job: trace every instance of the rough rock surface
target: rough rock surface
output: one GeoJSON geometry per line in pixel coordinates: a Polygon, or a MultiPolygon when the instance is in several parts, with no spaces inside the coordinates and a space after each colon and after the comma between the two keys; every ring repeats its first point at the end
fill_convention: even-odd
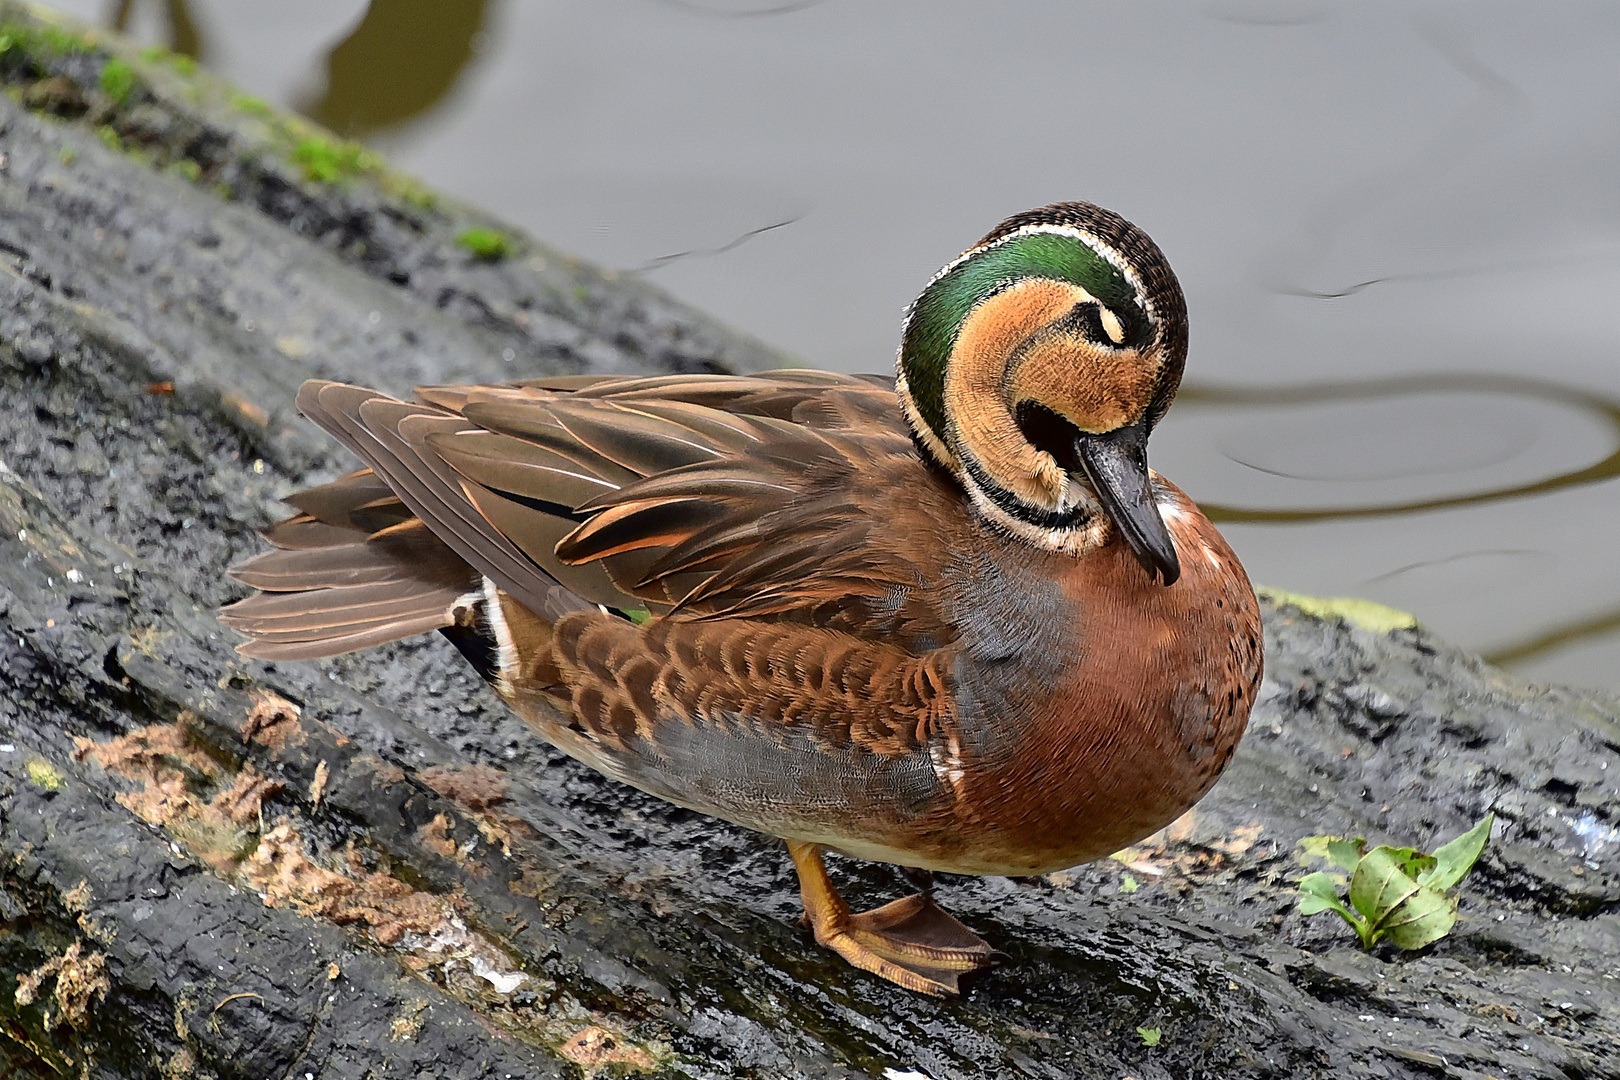
{"type": "MultiPolygon", "coordinates": [[[[613,278],[525,242],[505,261],[480,262],[453,242],[479,215],[430,198],[371,163],[334,180],[298,159],[309,132],[120,43],[44,40],[26,11],[0,4],[4,24],[35,34],[0,56],[0,475],[0,1067],[23,1077],[691,1076],[696,1077],[1620,1077],[1620,703],[1600,695],[1524,685],[1416,629],[1382,633],[1268,603],[1266,687],[1234,766],[1189,820],[1118,859],[1031,881],[949,879],[944,902],[1011,958],[953,1003],[920,998],[847,968],[800,929],[792,869],[780,845],[613,785],[551,750],[509,715],[437,636],[319,664],[243,663],[211,612],[237,594],[222,569],[260,546],[254,530],[282,513],[277,497],[351,467],[291,406],[298,381],[319,374],[406,392],[414,382],[517,377],[553,370],[683,370],[767,367],[779,358],[633,279],[613,278]],[[1501,821],[1449,937],[1418,953],[1362,952],[1336,918],[1296,914],[1300,836],[1345,833],[1422,846],[1457,834],[1491,808],[1501,821]],[[123,56],[138,80],[122,102],[105,90],[108,55],[123,56]]],[[[837,862],[854,904],[879,903],[904,887],[885,867],[837,862]]]]}

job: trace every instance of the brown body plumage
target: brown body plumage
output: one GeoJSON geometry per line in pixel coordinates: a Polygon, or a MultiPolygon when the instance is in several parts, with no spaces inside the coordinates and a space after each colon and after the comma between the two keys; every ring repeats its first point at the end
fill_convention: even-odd
{"type": "Polygon", "coordinates": [[[971,304],[941,386],[949,429],[921,431],[912,388],[877,378],[788,371],[747,377],[573,378],[495,387],[422,388],[412,404],[344,384],[306,383],[299,408],[357,452],[371,468],[289,500],[303,513],[267,531],[276,549],[232,571],[261,593],[226,610],[222,620],[250,637],[245,654],[274,659],[316,658],[442,628],[541,735],[594,768],[666,799],[790,841],[818,937],[859,965],[925,992],[954,991],[957,974],[990,962],[989,947],[922,897],[853,917],[824,878],[819,848],[937,871],[1036,874],[1102,856],[1166,824],[1209,789],[1235,748],[1260,678],[1259,614],[1236,557],[1196,506],[1161,478],[1131,480],[1146,433],[1180,376],[1175,329],[1149,296],[1121,314],[1106,300],[1089,339],[1076,305],[1099,304],[1084,285],[1034,276],[1024,294],[1004,286],[971,304]]]}

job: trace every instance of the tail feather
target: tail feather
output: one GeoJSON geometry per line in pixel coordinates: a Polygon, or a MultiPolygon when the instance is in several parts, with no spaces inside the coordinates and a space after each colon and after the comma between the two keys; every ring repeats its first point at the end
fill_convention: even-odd
{"type": "Polygon", "coordinates": [[[482,588],[482,578],[416,518],[372,534],[317,521],[305,513],[266,531],[277,548],[231,567],[231,576],[262,591],[220,611],[221,623],[250,637],[238,650],[244,655],[273,660],[307,659],[334,655],[444,628],[468,619],[482,588]],[[316,536],[328,538],[328,543],[284,543],[289,539],[306,542],[316,536]]]}
{"type": "MultiPolygon", "coordinates": [[[[300,660],[331,656],[442,629],[469,656],[487,657],[493,648],[485,612],[490,582],[547,620],[588,605],[585,600],[538,569],[534,561],[491,525],[462,482],[428,442],[432,436],[470,427],[468,422],[431,405],[408,404],[359,387],[311,381],[299,391],[299,409],[364,459],[370,467],[292,495],[286,501],[301,512],[263,531],[274,549],[231,567],[232,577],[261,591],[220,611],[220,622],[250,639],[237,650],[244,655],[269,660],[300,660]]],[[[573,574],[582,581],[601,570],[573,574]]]]}

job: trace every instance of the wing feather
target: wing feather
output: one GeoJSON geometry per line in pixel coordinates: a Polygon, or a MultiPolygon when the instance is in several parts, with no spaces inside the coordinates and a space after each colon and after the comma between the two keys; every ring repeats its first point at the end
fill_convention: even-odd
{"type": "Polygon", "coordinates": [[[858,603],[915,586],[916,569],[875,553],[859,494],[885,483],[916,483],[922,472],[890,385],[881,379],[807,371],[781,371],[752,376],[558,377],[502,386],[422,387],[414,404],[345,384],[310,382],[299,392],[299,408],[356,453],[369,468],[291,497],[300,514],[266,530],[275,550],[234,568],[238,578],[264,592],[227,610],[227,620],[257,639],[254,655],[327,655],[357,641],[389,640],[408,627],[449,626],[457,603],[485,577],[547,620],[595,604],[623,611],[645,606],[686,620],[745,615],[833,621],[846,630],[859,628],[858,603]],[[410,525],[432,540],[432,547],[387,548],[387,534],[410,525]]]}

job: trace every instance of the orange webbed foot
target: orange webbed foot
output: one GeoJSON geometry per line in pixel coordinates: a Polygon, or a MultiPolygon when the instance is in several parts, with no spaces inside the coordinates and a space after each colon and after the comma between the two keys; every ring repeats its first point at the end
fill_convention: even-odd
{"type": "Polygon", "coordinates": [[[1005,957],[924,894],[911,895],[864,913],[851,913],[830,882],[818,846],[788,842],[798,871],[806,916],[818,942],[838,953],[853,965],[913,991],[939,996],[954,996],[960,992],[959,978],[996,964],[1005,957]]]}

